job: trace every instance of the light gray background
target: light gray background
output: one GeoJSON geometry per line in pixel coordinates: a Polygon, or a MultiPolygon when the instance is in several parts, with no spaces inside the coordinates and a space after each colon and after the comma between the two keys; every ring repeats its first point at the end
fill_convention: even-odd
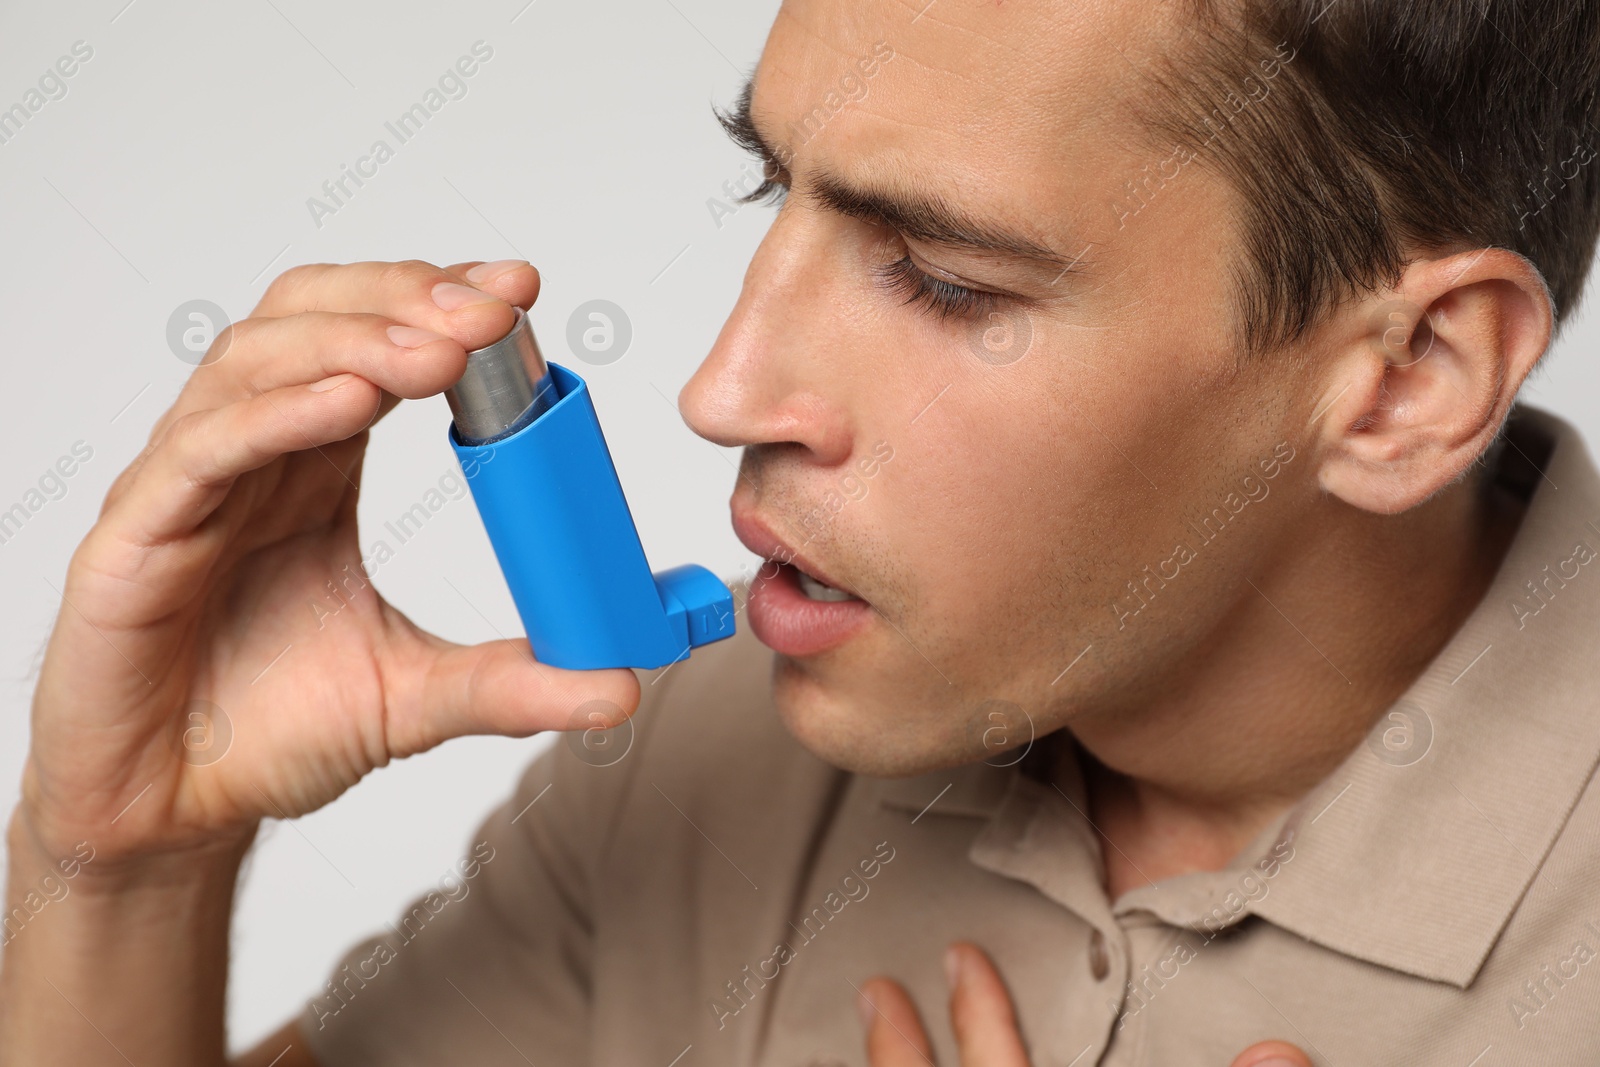
{"type": "MultiPolygon", "coordinates": [[[[0,626],[0,809],[11,810],[27,742],[29,696],[67,562],[113,478],[137,451],[191,369],[167,348],[167,319],[182,302],[202,297],[243,318],[273,275],[299,262],[419,258],[440,262],[520,256],[542,268],[545,289],[531,316],[547,356],[586,374],[653,567],[697,561],[730,578],[755,563],[732,535],[725,510],[738,455],[692,436],[675,411],[675,395],[714,340],[771,211],[754,205],[717,224],[707,205],[746,165],[713,120],[709,105],[731,103],[777,9],[776,0],[491,0],[443,5],[254,0],[223,5],[175,0],[101,0],[83,4],[0,5],[0,109],[13,103],[79,39],[95,54],[0,153],[0,229],[5,257],[0,313],[5,378],[0,425],[0,511],[13,505],[76,440],[93,447],[93,457],[0,553],[6,607],[0,626]],[[397,144],[384,129],[480,38],[494,56],[337,214],[315,225],[305,202],[380,137],[397,144]],[[564,338],[571,311],[595,297],[617,302],[634,324],[631,350],[610,366],[586,367],[570,359],[564,338]]],[[[471,828],[547,740],[466,739],[380,771],[328,808],[289,825],[268,823],[246,872],[236,924],[230,1016],[235,1046],[249,1045],[302,1007],[346,945],[387,920],[469,848],[471,828]]],[[[421,624],[457,641],[482,641],[521,630],[471,503],[452,500],[376,574],[377,588],[421,624]]],[[[362,489],[363,546],[452,469],[444,401],[407,402],[375,430],[362,489]]],[[[1574,420],[1590,440],[1600,440],[1600,390],[1592,354],[1600,319],[1588,313],[1573,323],[1524,397],[1574,420]]]]}

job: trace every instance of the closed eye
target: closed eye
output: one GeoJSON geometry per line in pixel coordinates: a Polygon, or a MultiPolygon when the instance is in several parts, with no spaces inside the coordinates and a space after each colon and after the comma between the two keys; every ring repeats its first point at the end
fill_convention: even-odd
{"type": "Polygon", "coordinates": [[[909,254],[895,261],[873,267],[874,273],[885,288],[904,296],[904,303],[917,305],[927,313],[935,315],[942,321],[952,317],[969,320],[979,319],[991,312],[1005,300],[1005,296],[994,292],[969,288],[934,277],[918,268],[909,254]]]}

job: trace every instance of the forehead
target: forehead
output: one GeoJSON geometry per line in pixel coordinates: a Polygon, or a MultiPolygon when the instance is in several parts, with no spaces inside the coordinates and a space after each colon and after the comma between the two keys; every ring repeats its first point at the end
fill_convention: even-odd
{"type": "Polygon", "coordinates": [[[897,176],[970,205],[1001,209],[1025,195],[1040,230],[1050,229],[1048,215],[1076,228],[1099,216],[1081,198],[1091,189],[1115,188],[1149,151],[1131,105],[1145,87],[1141,69],[1157,62],[1183,28],[1170,4],[1134,0],[785,0],[771,31],[754,84],[751,114],[801,182],[808,167],[821,167],[848,178],[897,176]]]}

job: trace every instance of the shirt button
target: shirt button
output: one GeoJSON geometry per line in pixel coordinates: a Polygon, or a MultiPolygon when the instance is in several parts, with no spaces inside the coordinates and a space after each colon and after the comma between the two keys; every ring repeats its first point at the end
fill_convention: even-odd
{"type": "Polygon", "coordinates": [[[1088,951],[1091,974],[1096,981],[1104,980],[1108,975],[1110,967],[1105,937],[1097,927],[1092,932],[1090,939],[1088,951]]]}

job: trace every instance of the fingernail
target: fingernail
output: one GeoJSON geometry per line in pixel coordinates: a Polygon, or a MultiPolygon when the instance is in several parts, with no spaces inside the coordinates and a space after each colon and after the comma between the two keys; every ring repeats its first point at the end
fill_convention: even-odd
{"type": "Polygon", "coordinates": [[[1304,1066],[1288,1059],[1280,1057],[1274,1057],[1270,1059],[1257,1061],[1250,1067],[1302,1067],[1304,1066]]]}
{"type": "Polygon", "coordinates": [[[403,325],[392,325],[387,328],[386,332],[391,341],[398,346],[410,349],[414,349],[433,342],[446,339],[442,335],[420,328],[403,325]]]}
{"type": "Polygon", "coordinates": [[[475,284],[480,284],[510,270],[523,266],[528,265],[527,261],[519,259],[504,259],[495,261],[483,263],[473,267],[466,271],[465,276],[475,284]]]}
{"type": "Polygon", "coordinates": [[[309,391],[316,392],[322,392],[334,390],[354,379],[356,375],[349,373],[342,373],[319,381],[308,386],[309,391]]]}
{"type": "Polygon", "coordinates": [[[945,950],[943,961],[945,975],[949,989],[954,990],[959,980],[961,962],[959,952],[953,946],[945,950]]]}
{"type": "Polygon", "coordinates": [[[451,282],[441,282],[432,287],[431,294],[437,306],[446,311],[452,311],[475,304],[493,302],[496,298],[477,289],[451,282]]]}
{"type": "Polygon", "coordinates": [[[874,1024],[877,1014],[876,1008],[868,995],[864,992],[859,992],[856,1002],[858,1010],[863,1026],[870,1030],[874,1024]]]}

